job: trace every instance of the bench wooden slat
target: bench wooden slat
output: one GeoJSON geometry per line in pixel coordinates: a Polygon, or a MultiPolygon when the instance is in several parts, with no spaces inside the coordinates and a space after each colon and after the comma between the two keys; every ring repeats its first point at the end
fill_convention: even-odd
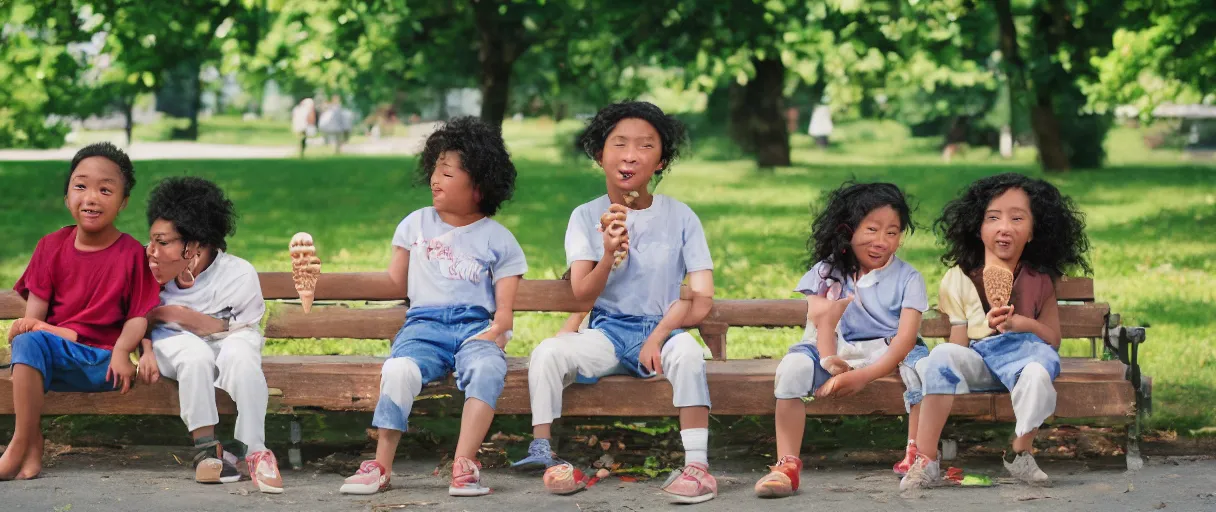
{"type": "MultiPolygon", "coordinates": [[[[265,333],[268,338],[329,338],[390,339],[397,333],[405,319],[406,308],[402,306],[378,308],[349,308],[342,306],[316,306],[306,315],[300,306],[283,304],[267,321],[265,333]]],[[[806,301],[792,300],[715,300],[714,309],[706,321],[726,324],[737,327],[749,326],[760,327],[800,327],[805,325],[806,301]]],[[[1101,336],[1104,318],[1109,309],[1105,304],[1060,305],[1061,335],[1066,338],[1088,338],[1101,336]]],[[[949,336],[949,322],[943,316],[924,320],[922,327],[922,336],[928,338],[944,338],[949,336]]]]}
{"type": "MultiPolygon", "coordinates": [[[[272,393],[270,407],[271,412],[289,412],[295,407],[342,411],[373,411],[379,395],[380,358],[359,356],[274,356],[265,358],[263,366],[272,393]]],[[[1127,417],[1134,414],[1134,392],[1123,376],[1124,366],[1117,361],[1063,360],[1063,373],[1056,382],[1059,399],[1055,416],[1063,418],[1127,417]]],[[[563,414],[569,416],[675,416],[677,411],[671,404],[671,385],[663,379],[640,379],[618,376],[604,378],[595,386],[573,385],[564,392],[563,414]],[[631,400],[618,400],[625,395],[631,400]]],[[[778,360],[768,359],[707,363],[714,414],[731,415],[770,415],[774,413],[773,378],[778,360]]],[[[44,414],[179,414],[176,384],[166,379],[152,386],[136,386],[128,395],[102,394],[51,393],[46,398],[44,414]]],[[[840,400],[815,400],[807,404],[807,415],[904,415],[902,400],[903,384],[895,374],[872,383],[856,396],[840,400]]],[[[975,394],[957,397],[951,416],[1003,421],[1014,420],[1008,394],[975,394]]],[[[497,406],[500,414],[530,414],[525,358],[510,358],[507,384],[497,406]]],[[[11,383],[7,376],[0,379],[0,414],[12,414],[11,383]]],[[[450,395],[461,396],[449,382],[424,388],[423,397],[450,395]]],[[[232,401],[221,391],[217,392],[219,411],[228,414],[236,412],[232,401]]]]}
{"type": "MultiPolygon", "coordinates": [[[[405,291],[397,289],[387,282],[383,273],[367,272],[321,274],[315,293],[316,300],[361,300],[388,301],[405,299],[405,291]]],[[[573,302],[573,296],[567,281],[553,280],[525,280],[520,287],[516,306],[519,311],[563,311],[562,304],[573,302]]],[[[289,272],[260,272],[259,276],[265,300],[299,298],[289,272]]],[[[1057,299],[1068,301],[1094,301],[1093,280],[1089,278],[1065,276],[1056,283],[1057,299]]]]}
{"type": "MultiPolygon", "coordinates": [[[[357,300],[380,301],[405,300],[404,290],[397,290],[379,273],[358,272],[322,274],[317,286],[316,301],[344,301],[357,300]]],[[[525,280],[519,288],[516,304],[517,311],[538,311],[571,312],[578,309],[568,282],[559,280],[525,280]]],[[[796,299],[778,300],[742,300],[718,299],[718,303],[733,304],[728,308],[719,308],[720,317],[713,320],[735,324],[729,320],[744,318],[754,322],[745,325],[764,326],[790,326],[788,310],[779,308],[775,311],[768,311],[773,305],[800,301],[796,299]]],[[[259,274],[265,300],[298,299],[290,272],[264,272],[259,274]]],[[[1057,283],[1057,295],[1060,300],[1093,302],[1093,281],[1088,278],[1066,278],[1057,283]]],[[[16,319],[24,314],[24,300],[10,290],[2,290],[0,294],[0,319],[16,319]]]]}

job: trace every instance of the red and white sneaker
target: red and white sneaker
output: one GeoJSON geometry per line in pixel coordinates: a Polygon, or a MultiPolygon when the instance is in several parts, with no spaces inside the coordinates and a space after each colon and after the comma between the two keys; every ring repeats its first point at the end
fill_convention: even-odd
{"type": "Polygon", "coordinates": [[[797,492],[800,484],[800,472],[802,468],[802,462],[798,457],[787,455],[780,458],[776,465],[770,466],[770,473],[760,479],[755,486],[755,493],[757,497],[766,498],[778,498],[791,496],[797,492]]]}
{"type": "Polygon", "coordinates": [[[480,484],[480,463],[465,457],[457,457],[453,463],[451,480],[449,488],[449,495],[455,497],[468,497],[483,496],[491,493],[491,489],[480,484]]]}
{"type": "Polygon", "coordinates": [[[909,442],[906,448],[905,458],[894,465],[893,468],[894,473],[902,477],[906,475],[914,462],[918,453],[917,448],[914,442],[909,442]]]}
{"type": "Polygon", "coordinates": [[[717,487],[716,479],[708,471],[708,466],[700,463],[693,463],[674,471],[665,483],[662,489],[669,497],[673,503],[692,504],[708,501],[716,497],[717,487]]]}
{"type": "Polygon", "coordinates": [[[391,472],[375,460],[369,460],[362,463],[357,473],[350,477],[346,478],[340,490],[342,494],[369,495],[388,490],[390,485],[391,472]]]}
{"type": "Polygon", "coordinates": [[[246,455],[246,462],[250,476],[262,493],[279,494],[283,492],[283,481],[274,455],[269,449],[246,455]]]}

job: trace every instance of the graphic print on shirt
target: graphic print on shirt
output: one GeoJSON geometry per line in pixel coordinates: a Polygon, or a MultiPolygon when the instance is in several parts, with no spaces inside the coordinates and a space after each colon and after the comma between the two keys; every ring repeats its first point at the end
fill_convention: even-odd
{"type": "Polygon", "coordinates": [[[430,240],[423,240],[420,235],[414,246],[424,246],[426,259],[434,265],[445,278],[455,280],[464,280],[478,285],[482,279],[483,265],[476,259],[455,249],[451,243],[455,233],[454,229],[430,240]]]}

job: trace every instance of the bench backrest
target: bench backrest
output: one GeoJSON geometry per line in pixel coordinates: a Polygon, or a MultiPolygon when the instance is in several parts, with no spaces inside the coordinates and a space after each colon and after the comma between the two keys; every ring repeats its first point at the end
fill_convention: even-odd
{"type": "MultiPolygon", "coordinates": [[[[282,303],[267,319],[265,333],[268,338],[326,338],[391,339],[400,328],[406,312],[404,304],[391,304],[405,300],[405,293],[389,284],[382,273],[329,273],[321,276],[316,289],[316,301],[365,301],[390,303],[373,307],[351,308],[340,304],[328,305],[318,304],[306,315],[299,305],[282,303]]],[[[710,314],[698,329],[716,359],[725,359],[726,334],[729,327],[804,327],[806,322],[807,303],[800,299],[717,299],[710,314]]],[[[1056,293],[1059,301],[1062,336],[1066,338],[1096,338],[1101,336],[1109,309],[1107,305],[1094,303],[1093,280],[1086,278],[1065,278],[1056,282],[1056,293]]],[[[567,280],[525,280],[520,285],[515,306],[516,311],[549,312],[576,312],[578,308],[567,280]]],[[[268,300],[288,300],[299,299],[289,272],[264,272],[259,274],[264,298],[268,300]]],[[[0,295],[0,319],[15,319],[24,314],[24,301],[12,291],[2,291],[0,295]]],[[[921,336],[928,338],[943,338],[949,335],[950,325],[942,315],[930,313],[922,323],[921,336]]]]}

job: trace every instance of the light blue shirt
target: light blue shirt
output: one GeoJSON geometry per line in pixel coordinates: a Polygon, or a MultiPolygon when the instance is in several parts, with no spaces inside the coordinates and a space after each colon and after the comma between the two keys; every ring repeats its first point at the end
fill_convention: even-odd
{"type": "MultiPolygon", "coordinates": [[[[661,317],[680,296],[680,287],[688,273],[703,270],[712,270],[713,264],[701,223],[691,208],[679,201],[664,195],[655,195],[651,206],[643,210],[631,210],[626,216],[626,227],[629,238],[629,253],[622,265],[610,273],[604,290],[594,305],[612,314],[661,317]]],[[[568,266],[577,261],[599,261],[605,252],[602,235],[598,230],[601,215],[607,212],[612,201],[605,195],[575,208],[571,216],[565,238],[565,247],[568,266]]]]}
{"type": "Polygon", "coordinates": [[[845,278],[837,272],[829,275],[827,262],[818,262],[802,277],[794,291],[809,295],[825,296],[833,283],[841,283],[841,297],[853,296],[855,300],[847,306],[838,326],[838,332],[845,341],[860,341],[890,338],[897,334],[901,310],[907,308],[923,312],[928,309],[926,286],[920,273],[913,266],[892,255],[892,260],[886,267],[870,272],[855,283],[852,275],[845,278]]]}
{"type": "Polygon", "coordinates": [[[487,217],[463,227],[453,227],[443,222],[434,207],[427,207],[409,214],[397,227],[392,240],[392,245],[408,250],[410,254],[407,282],[407,293],[411,307],[480,306],[492,313],[496,311],[494,285],[503,277],[520,276],[526,273],[527,265],[522,249],[511,232],[499,223],[487,217]]]}

